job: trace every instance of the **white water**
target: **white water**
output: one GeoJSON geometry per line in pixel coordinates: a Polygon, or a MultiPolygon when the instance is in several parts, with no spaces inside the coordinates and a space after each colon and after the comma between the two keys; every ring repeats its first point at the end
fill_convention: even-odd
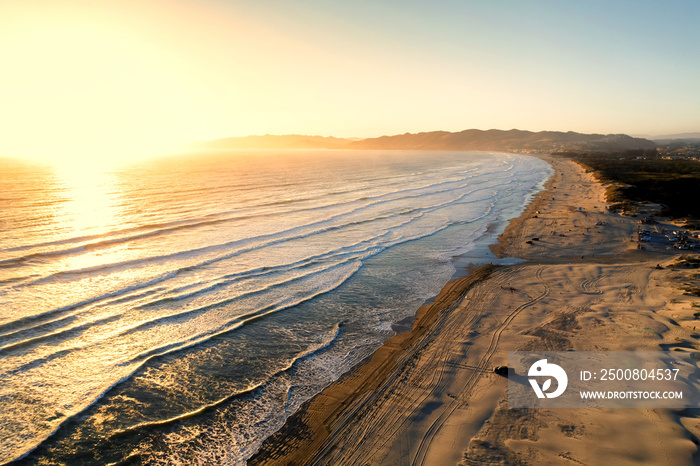
{"type": "Polygon", "coordinates": [[[424,300],[434,296],[455,271],[452,258],[468,252],[479,255],[511,218],[517,215],[550,174],[549,167],[538,159],[514,154],[429,152],[247,151],[168,160],[78,181],[47,171],[10,166],[4,171],[2,208],[5,215],[0,246],[0,452],[0,461],[13,459],[35,448],[60,426],[65,426],[34,455],[99,462],[115,461],[130,455],[168,463],[208,454],[235,464],[244,458],[301,403],[367,355],[392,334],[391,323],[412,315],[424,300]],[[85,446],[119,432],[129,432],[112,451],[84,452],[85,446]],[[160,448],[151,446],[156,435],[160,448]]]}

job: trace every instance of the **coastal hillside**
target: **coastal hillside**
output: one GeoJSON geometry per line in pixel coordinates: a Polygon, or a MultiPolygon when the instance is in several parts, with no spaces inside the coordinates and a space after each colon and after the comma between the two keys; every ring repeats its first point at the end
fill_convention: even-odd
{"type": "Polygon", "coordinates": [[[549,131],[535,132],[512,129],[507,131],[493,129],[487,130],[471,129],[459,132],[435,131],[431,132],[413,133],[364,139],[350,139],[316,136],[292,135],[271,135],[224,138],[200,144],[198,148],[219,149],[319,149],[392,150],[396,149],[409,150],[494,150],[532,152],[563,150],[574,151],[616,151],[638,149],[652,149],[658,146],[655,142],[622,134],[584,134],[573,132],[557,132],[549,131]]]}
{"type": "Polygon", "coordinates": [[[349,148],[360,149],[403,149],[426,150],[494,150],[517,151],[550,151],[565,148],[569,150],[581,150],[606,151],[636,149],[653,149],[657,143],[641,138],[635,138],[622,134],[584,134],[573,132],[555,132],[551,131],[533,132],[513,129],[508,131],[494,129],[485,131],[474,129],[453,133],[440,131],[413,134],[409,133],[401,135],[366,139],[350,144],[349,148]]]}

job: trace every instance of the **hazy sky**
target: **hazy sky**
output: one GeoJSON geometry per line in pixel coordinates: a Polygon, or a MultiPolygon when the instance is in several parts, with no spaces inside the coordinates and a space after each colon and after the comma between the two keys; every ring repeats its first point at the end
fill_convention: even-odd
{"type": "Polygon", "coordinates": [[[658,134],[700,131],[700,1],[676,1],[546,1],[276,0],[174,0],[26,1],[0,0],[0,153],[70,157],[100,147],[112,154],[165,149],[171,143],[250,134],[311,134],[366,137],[407,132],[494,128],[640,134],[658,134]]]}

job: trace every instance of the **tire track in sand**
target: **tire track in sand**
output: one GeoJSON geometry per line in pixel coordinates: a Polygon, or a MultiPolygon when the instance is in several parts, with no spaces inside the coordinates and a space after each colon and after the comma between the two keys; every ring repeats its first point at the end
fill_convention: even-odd
{"type": "Polygon", "coordinates": [[[478,367],[481,370],[475,370],[470,377],[463,393],[460,397],[452,402],[431,425],[422,438],[417,451],[411,464],[414,466],[426,464],[426,457],[430,446],[437,433],[454,411],[466,401],[467,396],[476,383],[481,372],[487,368],[492,357],[495,353],[501,336],[503,332],[519,313],[540,301],[549,295],[550,287],[542,278],[542,272],[545,267],[540,267],[536,273],[536,277],[540,283],[544,286],[544,290],[540,295],[521,305],[509,313],[492,335],[487,350],[480,360],[478,367]]]}
{"type": "MultiPolygon", "coordinates": [[[[366,460],[361,457],[363,452],[376,451],[385,446],[390,441],[396,440],[400,431],[406,431],[406,424],[416,417],[430,395],[443,388],[443,377],[449,363],[448,353],[451,354],[447,343],[442,343],[439,352],[440,370],[420,370],[415,374],[410,373],[411,360],[434,341],[429,333],[417,343],[397,361],[396,368],[387,378],[383,387],[367,394],[358,402],[348,409],[336,420],[334,428],[311,464],[333,464],[332,455],[339,450],[343,450],[343,464],[366,464],[366,460]],[[405,383],[416,383],[411,380],[421,379],[417,382],[432,389],[416,399],[410,400],[400,409],[372,409],[371,406],[381,406],[383,399],[388,399],[394,394],[385,387],[395,386],[403,378],[405,383]],[[362,415],[366,412],[371,412],[374,416],[370,419],[362,415]],[[380,437],[376,432],[383,432],[380,437]],[[348,456],[348,450],[353,452],[348,456]]],[[[444,309],[437,321],[433,324],[433,328],[442,328],[453,312],[462,302],[466,292],[459,299],[455,299],[448,308],[444,309]]],[[[467,321],[461,321],[463,328],[470,328],[486,313],[481,310],[469,314],[467,321]]],[[[478,300],[478,295],[471,298],[478,300]]]]}

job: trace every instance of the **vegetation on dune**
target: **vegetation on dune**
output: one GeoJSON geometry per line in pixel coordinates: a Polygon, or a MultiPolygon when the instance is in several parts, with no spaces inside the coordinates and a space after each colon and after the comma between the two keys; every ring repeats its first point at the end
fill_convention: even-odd
{"type": "Polygon", "coordinates": [[[607,193],[607,200],[622,209],[629,208],[635,202],[649,202],[658,203],[664,206],[659,215],[677,218],[688,217],[700,218],[700,203],[696,202],[700,188],[700,161],[685,159],[668,159],[660,157],[655,149],[606,153],[598,152],[563,152],[558,154],[572,159],[591,169],[601,181],[610,184],[607,193]]]}
{"type": "Polygon", "coordinates": [[[675,262],[668,267],[674,269],[678,268],[691,269],[695,269],[700,268],[700,257],[687,255],[684,255],[675,262]]]}

